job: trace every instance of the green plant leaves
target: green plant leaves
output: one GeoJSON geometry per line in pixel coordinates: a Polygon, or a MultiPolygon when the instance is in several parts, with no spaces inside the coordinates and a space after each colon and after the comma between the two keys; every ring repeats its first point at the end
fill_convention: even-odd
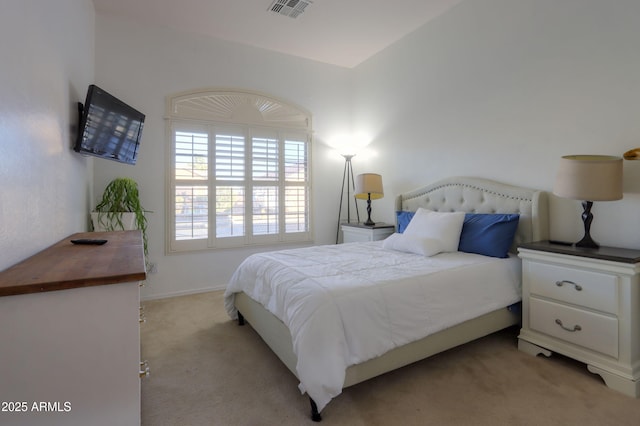
{"type": "Polygon", "coordinates": [[[107,230],[123,230],[125,229],[122,219],[122,212],[135,212],[137,229],[141,230],[143,235],[145,257],[148,253],[147,242],[147,219],[145,215],[146,210],[142,206],[139,198],[139,194],[137,182],[130,178],[120,177],[111,181],[105,189],[101,200],[96,206],[95,211],[99,213],[98,218],[99,223],[107,230]]]}

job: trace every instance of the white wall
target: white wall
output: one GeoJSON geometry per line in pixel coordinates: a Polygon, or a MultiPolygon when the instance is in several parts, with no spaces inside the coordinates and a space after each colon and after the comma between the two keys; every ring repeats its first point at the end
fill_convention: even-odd
{"type": "Polygon", "coordinates": [[[143,298],[182,294],[214,287],[223,288],[237,266],[249,253],[282,247],[225,250],[165,256],[165,172],[167,138],[165,134],[164,111],[166,96],[188,90],[211,87],[231,87],[251,89],[285,99],[310,110],[313,114],[314,139],[313,162],[313,208],[317,244],[330,243],[335,240],[339,193],[344,160],[324,143],[340,133],[348,132],[351,121],[351,89],[350,70],[214,39],[196,36],[156,26],[142,26],[104,15],[98,15],[96,23],[96,84],[145,113],[146,117],[138,162],[133,166],[95,159],[95,197],[101,194],[108,181],[117,176],[130,176],[138,181],[144,208],[150,210],[149,259],[157,265],[157,273],[148,275],[147,285],[142,292],[143,298]]]}
{"type": "Polygon", "coordinates": [[[45,248],[72,233],[87,230],[87,209],[89,204],[92,176],[92,162],[76,154],[71,148],[78,120],[76,102],[83,100],[88,84],[93,80],[94,66],[94,35],[95,15],[92,0],[3,0],[0,15],[0,153],[0,271],[45,248]]]}
{"type": "MultiPolygon", "coordinates": [[[[570,154],[597,154],[620,155],[640,144],[640,4],[637,0],[475,0],[465,1],[356,68],[355,130],[374,135],[370,151],[376,154],[364,167],[383,175],[386,197],[374,202],[373,208],[378,220],[393,221],[393,195],[450,175],[479,176],[551,191],[559,157],[570,154]]],[[[640,215],[640,162],[625,161],[624,200],[594,203],[592,235],[600,244],[640,248],[640,229],[637,225],[640,215]]],[[[580,202],[552,197],[552,238],[576,241],[583,235],[580,202]]]]}
{"type": "MultiPolygon", "coordinates": [[[[124,174],[139,180],[144,206],[151,211],[150,259],[158,265],[158,274],[152,274],[142,297],[149,298],[224,286],[238,263],[250,253],[274,247],[166,256],[164,252],[165,162],[164,98],[171,93],[206,87],[236,87],[253,89],[281,97],[308,108],[314,115],[314,209],[317,244],[333,243],[343,162],[325,143],[344,133],[360,133],[371,136],[370,148],[353,159],[355,174],[368,171],[382,173],[386,197],[373,203],[373,220],[393,222],[394,195],[449,175],[475,175],[551,191],[559,156],[576,153],[621,155],[624,151],[640,145],[640,57],[638,53],[640,2],[633,0],[517,0],[467,0],[354,69],[339,68],[240,45],[152,26],[139,26],[106,16],[98,16],[96,26],[96,83],[148,114],[138,164],[132,167],[96,159],[94,191],[98,196],[110,178],[124,174]]],[[[592,236],[602,244],[640,248],[640,231],[634,231],[640,208],[640,162],[625,162],[624,200],[595,203],[592,236]]],[[[552,238],[577,241],[582,235],[579,202],[553,198],[552,203],[552,238]]]]}

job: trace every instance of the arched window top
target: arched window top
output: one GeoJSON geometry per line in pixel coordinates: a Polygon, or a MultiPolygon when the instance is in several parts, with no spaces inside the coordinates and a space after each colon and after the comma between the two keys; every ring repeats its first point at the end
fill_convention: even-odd
{"type": "Polygon", "coordinates": [[[187,119],[234,123],[239,124],[274,126],[281,128],[291,128],[311,131],[311,115],[308,111],[301,107],[274,97],[256,92],[231,89],[202,89],[172,95],[167,98],[166,113],[168,119],[187,119]]]}
{"type": "Polygon", "coordinates": [[[166,243],[168,252],[217,249],[264,244],[296,243],[312,241],[313,236],[310,210],[312,133],[311,114],[303,108],[272,96],[245,90],[225,89],[202,89],[170,95],[166,98],[165,111],[168,151],[166,167],[169,176],[167,188],[167,222],[166,243]]]}

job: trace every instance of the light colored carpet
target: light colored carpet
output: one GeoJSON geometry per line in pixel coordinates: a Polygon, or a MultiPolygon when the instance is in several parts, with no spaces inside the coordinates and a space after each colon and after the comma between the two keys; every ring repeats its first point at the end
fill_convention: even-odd
{"type": "MultiPolygon", "coordinates": [[[[608,389],[599,377],[588,372],[584,365],[561,356],[533,357],[517,350],[517,329],[513,328],[470,343],[347,389],[324,409],[322,425],[564,425],[640,425],[640,401],[608,389]]],[[[299,393],[296,379],[262,341],[250,326],[240,327],[225,314],[221,291],[145,302],[146,322],[141,328],[142,356],[149,361],[151,376],[142,380],[142,425],[147,426],[262,425],[311,425],[308,397],[299,393]]]]}

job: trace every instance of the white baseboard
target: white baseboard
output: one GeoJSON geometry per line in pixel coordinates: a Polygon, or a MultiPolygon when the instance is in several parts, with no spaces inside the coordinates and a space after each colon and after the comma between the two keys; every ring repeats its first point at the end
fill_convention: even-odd
{"type": "Polygon", "coordinates": [[[220,285],[214,286],[196,289],[191,289],[187,290],[164,293],[155,294],[147,296],[141,296],[141,301],[147,301],[175,297],[188,295],[209,292],[214,291],[225,290],[226,285],[222,284],[220,285]]]}

